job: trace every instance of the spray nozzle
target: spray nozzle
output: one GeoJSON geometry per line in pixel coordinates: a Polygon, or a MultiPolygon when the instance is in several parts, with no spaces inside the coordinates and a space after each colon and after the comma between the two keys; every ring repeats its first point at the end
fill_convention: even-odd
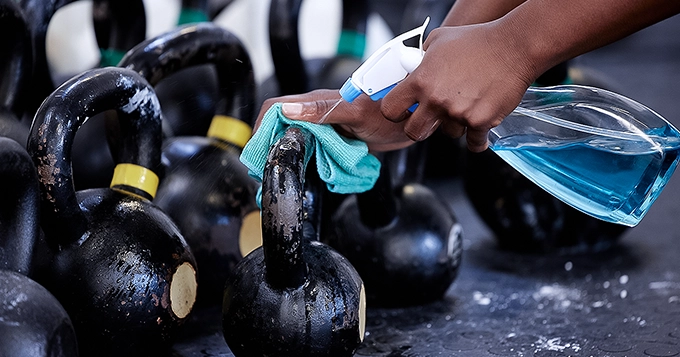
{"type": "Polygon", "coordinates": [[[363,92],[370,96],[374,101],[383,97],[399,82],[416,69],[422,60],[424,53],[422,44],[425,30],[431,18],[427,17],[424,23],[419,27],[404,33],[387,42],[371,55],[351,76],[344,84],[340,90],[341,97],[350,103],[363,92]],[[405,46],[403,41],[420,35],[419,48],[405,46]]]}

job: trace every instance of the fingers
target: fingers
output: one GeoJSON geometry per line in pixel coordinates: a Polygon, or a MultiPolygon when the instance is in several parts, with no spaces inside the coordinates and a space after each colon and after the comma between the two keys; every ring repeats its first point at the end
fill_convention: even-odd
{"type": "Polygon", "coordinates": [[[466,139],[469,150],[473,152],[482,152],[488,148],[488,136],[489,130],[485,129],[475,129],[467,128],[466,139]]]}
{"type": "Polygon", "coordinates": [[[342,104],[340,99],[335,99],[331,100],[319,100],[308,102],[282,103],[282,111],[283,115],[291,119],[316,123],[323,123],[332,111],[342,104]]]}
{"type": "Polygon", "coordinates": [[[408,77],[395,86],[382,100],[381,109],[382,115],[389,120],[395,122],[399,122],[409,118],[411,114],[408,109],[418,102],[418,87],[414,80],[410,80],[412,76],[406,76],[408,77]]]}
{"type": "MultiPolygon", "coordinates": [[[[337,90],[315,90],[308,93],[271,98],[265,100],[261,108],[256,121],[255,127],[253,132],[255,132],[259,126],[266,112],[276,103],[310,103],[330,101],[336,102],[341,98],[337,90]]],[[[300,120],[314,122],[319,120],[315,113],[321,112],[323,108],[318,107],[314,108],[309,107],[303,108],[293,106],[287,108],[288,114],[282,109],[283,113],[290,118],[289,114],[292,116],[301,116],[300,120]]],[[[326,104],[321,104],[322,106],[326,104]]]]}
{"type": "Polygon", "coordinates": [[[466,130],[465,126],[456,121],[452,120],[448,120],[441,123],[440,129],[444,134],[453,138],[459,138],[464,135],[466,130]]]}
{"type": "Polygon", "coordinates": [[[434,131],[438,128],[442,121],[442,118],[436,118],[424,120],[417,120],[417,118],[410,118],[405,124],[404,128],[404,132],[408,138],[414,141],[420,141],[424,140],[434,133],[434,131]]]}

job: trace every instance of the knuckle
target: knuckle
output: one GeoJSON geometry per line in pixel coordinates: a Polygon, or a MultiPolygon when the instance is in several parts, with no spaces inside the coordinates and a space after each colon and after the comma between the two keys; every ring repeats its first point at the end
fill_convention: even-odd
{"type": "Polygon", "coordinates": [[[328,103],[326,101],[322,100],[316,100],[318,101],[314,101],[314,106],[315,114],[322,114],[326,113],[329,109],[328,103]]]}

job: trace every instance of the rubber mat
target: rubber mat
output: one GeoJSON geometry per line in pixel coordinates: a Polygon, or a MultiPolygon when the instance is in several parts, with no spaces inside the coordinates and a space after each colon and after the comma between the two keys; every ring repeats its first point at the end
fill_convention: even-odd
{"type": "MultiPolygon", "coordinates": [[[[662,235],[647,239],[624,239],[612,250],[596,254],[529,255],[498,250],[493,239],[472,237],[466,241],[462,264],[458,278],[441,301],[422,306],[394,309],[368,308],[366,338],[356,352],[356,356],[577,356],[680,356],[680,271],[677,257],[680,249],[673,241],[662,241],[656,239],[675,235],[662,235]]],[[[177,356],[232,356],[221,334],[219,307],[212,310],[198,311],[185,328],[192,335],[185,335],[173,348],[177,356]]],[[[446,199],[452,201],[460,219],[471,220],[469,211],[457,185],[441,184],[432,186],[446,199]]]]}

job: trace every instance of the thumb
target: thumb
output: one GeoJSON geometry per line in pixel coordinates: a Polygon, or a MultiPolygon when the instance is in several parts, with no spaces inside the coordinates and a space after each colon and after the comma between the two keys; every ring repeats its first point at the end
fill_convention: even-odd
{"type": "Polygon", "coordinates": [[[316,123],[323,123],[332,109],[339,104],[338,99],[332,100],[318,100],[306,102],[291,102],[283,103],[281,108],[283,115],[290,119],[316,123]]]}

